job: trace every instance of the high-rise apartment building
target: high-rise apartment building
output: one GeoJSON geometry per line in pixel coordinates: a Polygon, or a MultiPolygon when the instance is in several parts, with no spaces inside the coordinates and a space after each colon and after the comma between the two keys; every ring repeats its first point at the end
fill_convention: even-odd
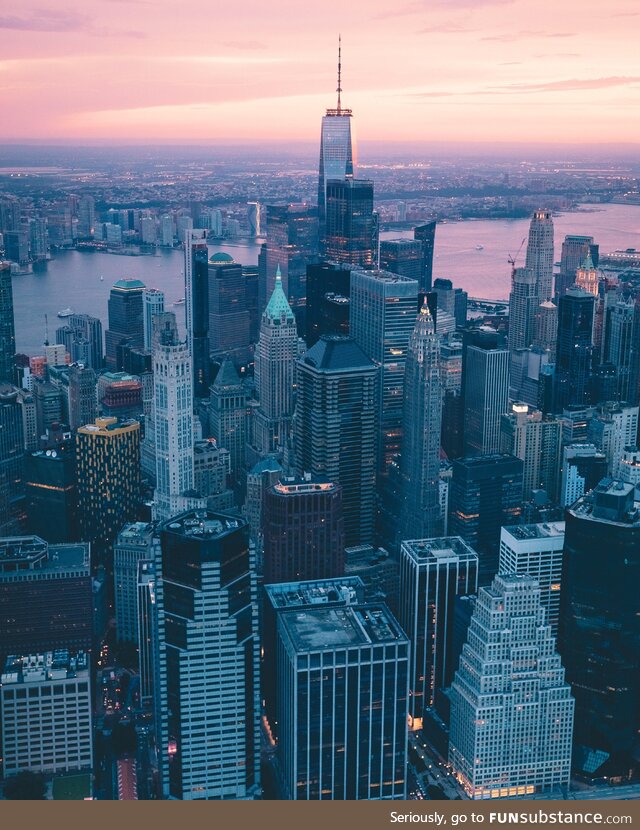
{"type": "Polygon", "coordinates": [[[509,574],[496,577],[490,587],[480,589],[451,693],[451,715],[449,759],[457,779],[471,799],[500,798],[558,792],[569,785],[574,703],[540,598],[540,588],[533,577],[509,574]]]}
{"type": "Polygon", "coordinates": [[[144,348],[144,320],[143,293],[145,289],[144,283],[134,278],[124,278],[117,281],[111,290],[108,305],[108,319],[109,327],[105,334],[105,362],[108,369],[118,371],[122,369],[122,365],[118,358],[118,349],[125,341],[140,349],[144,348]]]}
{"type": "Polygon", "coordinates": [[[142,522],[126,523],[114,541],[114,576],[116,627],[116,634],[119,641],[137,642],[138,611],[137,613],[139,563],[143,560],[150,560],[154,558],[155,529],[153,524],[142,522]]]}
{"type": "Polygon", "coordinates": [[[193,436],[193,395],[192,360],[187,342],[179,340],[175,316],[172,312],[166,312],[157,319],[153,351],[154,371],[154,422],[156,473],[156,487],[154,493],[154,518],[163,521],[186,508],[185,495],[194,488],[193,436]]]}
{"type": "Polygon", "coordinates": [[[107,564],[109,570],[112,543],[125,522],[136,519],[140,497],[140,424],[137,420],[123,421],[112,418],[96,418],[95,423],[85,425],[78,429],[76,436],[76,458],[78,481],[78,501],[80,537],[83,541],[91,543],[93,564],[107,564]]]}
{"type": "Polygon", "coordinates": [[[0,261],[0,383],[13,383],[15,370],[14,363],[16,353],[12,281],[11,267],[10,263],[0,261]]]}
{"type": "Polygon", "coordinates": [[[428,307],[425,301],[416,320],[409,340],[404,377],[402,431],[402,452],[400,460],[400,469],[402,484],[402,511],[399,525],[400,539],[427,538],[441,535],[444,529],[441,518],[439,494],[440,484],[440,447],[443,394],[440,371],[440,345],[428,307]]]}
{"type": "Polygon", "coordinates": [[[250,558],[247,526],[242,520],[206,511],[190,511],[174,518],[160,529],[160,553],[156,560],[157,643],[159,685],[155,696],[161,785],[165,797],[186,800],[252,799],[260,793],[260,709],[257,592],[255,571],[250,558]]]}
{"type": "Polygon", "coordinates": [[[369,543],[373,540],[375,497],[376,378],[378,369],[352,338],[329,336],[320,339],[297,363],[298,388],[294,424],[294,441],[295,461],[298,473],[309,472],[341,485],[346,545],[369,543]]]}
{"type": "Polygon", "coordinates": [[[309,607],[281,612],[278,617],[277,684],[276,694],[279,728],[279,753],[285,797],[294,800],[359,800],[402,799],[406,797],[408,672],[409,644],[399,625],[384,605],[371,604],[336,607],[309,607]]]}
{"type": "Polygon", "coordinates": [[[436,691],[450,686],[456,667],[452,658],[453,616],[456,597],[476,593],[478,586],[478,555],[458,536],[402,541],[401,549],[399,619],[411,642],[409,715],[412,728],[417,730],[421,726],[425,708],[433,706],[436,691]]]}
{"type": "Polygon", "coordinates": [[[288,582],[302,580],[313,580],[338,577],[344,575],[344,532],[342,512],[342,492],[340,486],[325,479],[306,475],[300,478],[284,477],[265,492],[263,506],[264,562],[264,577],[266,583],[288,582]]]}
{"type": "Polygon", "coordinates": [[[636,577],[640,568],[640,502],[635,501],[633,484],[605,479],[588,494],[581,497],[567,510],[559,630],[559,646],[576,701],[576,719],[573,766],[584,775],[600,779],[604,776],[613,781],[629,780],[638,773],[637,738],[640,721],[638,702],[640,698],[640,599],[636,577]]]}
{"type": "Polygon", "coordinates": [[[298,339],[295,318],[283,290],[281,277],[278,270],[274,289],[268,304],[262,316],[259,341],[256,347],[254,375],[259,407],[254,417],[253,431],[255,448],[260,455],[266,455],[283,447],[288,437],[293,410],[294,375],[295,363],[298,353],[298,339]]]}
{"type": "Polygon", "coordinates": [[[156,288],[147,288],[143,294],[143,302],[144,314],[143,318],[144,336],[144,350],[151,351],[153,347],[153,320],[154,316],[165,312],[165,297],[164,292],[156,288]]]}
{"type": "Polygon", "coordinates": [[[25,769],[35,773],[59,774],[91,770],[93,765],[92,702],[89,658],[85,652],[71,653],[65,650],[8,657],[1,676],[0,695],[3,767],[5,776],[10,777],[25,769]]]}
{"type": "Polygon", "coordinates": [[[378,261],[378,220],[373,205],[374,186],[372,180],[348,179],[328,179],[326,190],[326,216],[323,255],[328,260],[361,268],[375,268],[378,261]]]}
{"type": "Polygon", "coordinates": [[[536,289],[538,297],[538,304],[553,298],[554,231],[551,210],[536,210],[533,215],[530,225],[526,255],[526,269],[535,276],[536,289]]]}
{"type": "Polygon", "coordinates": [[[519,459],[509,454],[497,454],[486,456],[470,457],[452,461],[453,473],[449,489],[449,535],[462,537],[479,555],[479,585],[487,585],[498,571],[500,530],[502,526],[518,524],[522,511],[523,462],[519,459]]]}
{"type": "Polygon", "coordinates": [[[377,378],[377,421],[378,431],[376,452],[378,472],[384,476],[394,458],[399,455],[402,447],[403,411],[403,394],[410,339],[416,323],[416,311],[419,287],[417,280],[384,271],[366,271],[354,268],[351,273],[350,318],[350,333],[364,353],[379,367],[377,378]]]}
{"type": "Polygon", "coordinates": [[[545,621],[551,626],[552,635],[557,638],[560,604],[565,526],[565,522],[550,522],[502,527],[500,541],[499,573],[506,574],[529,575],[537,581],[540,589],[540,602],[546,613],[545,621]]]}

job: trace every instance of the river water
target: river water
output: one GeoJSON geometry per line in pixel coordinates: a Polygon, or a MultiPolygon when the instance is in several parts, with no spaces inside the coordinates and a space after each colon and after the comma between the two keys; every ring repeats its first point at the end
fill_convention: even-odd
{"type": "MultiPolygon", "coordinates": [[[[101,318],[106,330],[108,295],[114,282],[124,276],[135,276],[149,286],[165,291],[167,310],[174,310],[181,324],[184,316],[184,307],[171,305],[184,296],[182,251],[161,249],[155,256],[128,256],[103,253],[90,253],[71,250],[56,253],[46,271],[15,277],[13,283],[17,351],[29,354],[40,354],[45,336],[45,315],[48,315],[49,339],[53,343],[56,328],[65,322],[57,318],[57,312],[66,307],[101,318]]],[[[437,226],[433,277],[447,277],[474,296],[499,299],[508,298],[510,267],[507,261],[508,253],[515,254],[528,232],[529,219],[483,220],[441,224],[437,226]]],[[[640,247],[640,205],[606,205],[601,207],[587,206],[588,212],[567,213],[554,218],[556,246],[555,259],[559,259],[562,240],[566,234],[592,234],[603,253],[619,248],[640,247]]],[[[210,246],[210,253],[223,250],[245,265],[257,265],[260,245],[254,241],[210,246]]],[[[408,233],[382,233],[382,238],[412,235],[408,233]]],[[[524,264],[525,241],[517,264],[524,264]]]]}

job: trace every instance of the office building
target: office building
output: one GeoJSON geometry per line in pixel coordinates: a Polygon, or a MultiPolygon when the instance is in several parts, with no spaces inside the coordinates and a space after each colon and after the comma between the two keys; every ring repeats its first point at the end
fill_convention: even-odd
{"type": "Polygon", "coordinates": [[[439,494],[440,486],[440,451],[442,404],[443,399],[439,360],[439,342],[428,307],[425,301],[417,317],[408,344],[403,393],[402,450],[400,465],[403,493],[399,530],[401,539],[426,538],[442,535],[444,528],[441,518],[439,494]]]}
{"type": "Polygon", "coordinates": [[[284,474],[284,470],[278,461],[272,457],[268,457],[255,464],[247,474],[246,497],[243,512],[249,526],[249,537],[251,542],[255,544],[258,555],[257,560],[258,572],[262,574],[262,563],[261,559],[264,495],[268,488],[277,483],[284,474]]]}
{"type": "Polygon", "coordinates": [[[78,204],[78,225],[77,227],[78,239],[92,239],[95,226],[95,201],[93,197],[89,195],[85,195],[80,198],[78,204]]]}
{"type": "Polygon", "coordinates": [[[108,305],[108,329],[105,333],[105,362],[108,369],[115,371],[121,370],[122,366],[118,359],[117,349],[126,341],[139,349],[144,348],[144,318],[143,295],[146,286],[140,280],[133,278],[124,278],[117,281],[111,290],[108,305]]]}
{"type": "Polygon", "coordinates": [[[538,289],[535,273],[527,268],[514,268],[512,270],[511,290],[509,300],[509,324],[508,345],[511,352],[516,350],[530,347],[535,337],[535,315],[540,306],[538,299],[538,289]]]}
{"type": "Polygon", "coordinates": [[[568,289],[558,302],[558,329],[556,353],[555,386],[555,410],[560,411],[565,407],[572,405],[584,406],[589,403],[589,379],[591,370],[593,345],[594,296],[579,288],[568,289]]]}
{"type": "Polygon", "coordinates": [[[294,442],[295,462],[298,474],[307,472],[341,485],[346,546],[369,543],[373,540],[375,503],[376,374],[378,370],[353,339],[339,336],[324,336],[297,363],[297,397],[294,421],[294,442]]]}
{"type": "Polygon", "coordinates": [[[422,251],[422,276],[420,282],[420,287],[422,291],[427,292],[431,290],[432,284],[433,260],[435,240],[436,220],[432,220],[424,224],[414,228],[414,239],[421,243],[422,251]]]}
{"type": "Polygon", "coordinates": [[[350,577],[359,577],[362,581],[367,601],[372,602],[384,602],[395,617],[398,613],[399,593],[399,564],[397,558],[393,556],[384,548],[371,545],[360,545],[345,548],[345,576],[350,577]]]}
{"type": "Polygon", "coordinates": [[[323,256],[330,261],[367,269],[376,268],[378,260],[378,220],[373,208],[374,185],[372,181],[363,179],[332,179],[327,182],[326,222],[323,248],[323,256]]]}
{"type": "Polygon", "coordinates": [[[534,490],[543,489],[552,500],[557,496],[558,479],[561,461],[562,423],[558,418],[544,417],[542,412],[520,403],[513,403],[509,413],[502,416],[501,423],[501,451],[515,456],[523,460],[523,496],[525,500],[530,499],[534,490]]]}
{"type": "Polygon", "coordinates": [[[557,342],[558,316],[558,309],[551,299],[540,304],[535,310],[534,331],[534,346],[549,352],[555,357],[557,342]]]}
{"type": "Polygon", "coordinates": [[[593,263],[590,252],[577,269],[575,279],[575,285],[592,295],[597,297],[599,293],[599,277],[598,272],[593,263]]]}
{"type": "Polygon", "coordinates": [[[638,403],[637,391],[634,387],[634,377],[637,372],[634,362],[638,360],[634,350],[634,323],[635,303],[632,298],[622,296],[607,310],[606,317],[607,321],[603,345],[603,362],[615,365],[616,373],[616,384],[613,399],[620,401],[627,401],[633,404],[638,403]]]}
{"type": "Polygon", "coordinates": [[[551,522],[547,523],[526,524],[505,527],[501,528],[500,546],[499,573],[506,574],[529,575],[536,580],[540,589],[540,602],[545,611],[545,622],[550,625],[553,638],[557,637],[562,579],[562,569],[565,527],[565,522],[551,522]]]}
{"type": "Polygon", "coordinates": [[[402,238],[390,240],[381,240],[380,245],[380,257],[379,266],[382,271],[391,272],[418,282],[421,288],[423,280],[423,247],[421,241],[402,238]]]}
{"type": "MultiPolygon", "coordinates": [[[[69,366],[66,374],[67,378],[67,393],[66,422],[71,430],[75,430],[79,427],[93,421],[97,415],[96,392],[96,374],[93,368],[75,363],[69,366]]],[[[106,401],[103,399],[103,408],[106,401]]]]}
{"type": "Polygon", "coordinates": [[[535,277],[536,290],[538,298],[538,304],[553,298],[554,229],[551,210],[535,210],[530,224],[526,254],[526,269],[535,277]]]}
{"type": "Polygon", "coordinates": [[[490,587],[480,589],[451,692],[451,714],[449,760],[457,779],[470,799],[500,798],[557,793],[570,784],[571,742],[575,703],[571,693],[541,601],[539,586],[533,577],[509,574],[496,577],[490,587]]]}
{"type": "Polygon", "coordinates": [[[350,291],[351,269],[343,264],[321,262],[307,266],[306,345],[310,348],[324,335],[348,335],[350,320],[350,291]]]}
{"type": "Polygon", "coordinates": [[[143,297],[143,301],[144,315],[143,319],[144,329],[144,349],[151,352],[153,345],[153,319],[155,315],[165,312],[165,297],[164,292],[156,288],[149,288],[144,290],[143,297]]]}
{"type": "Polygon", "coordinates": [[[449,459],[463,456],[463,443],[464,430],[463,417],[462,374],[462,341],[450,336],[445,340],[441,340],[440,347],[440,365],[443,400],[441,434],[441,447],[449,459]]]}
{"type": "Polygon", "coordinates": [[[560,505],[564,507],[572,505],[579,497],[593,489],[607,473],[607,458],[605,454],[597,449],[596,445],[589,443],[575,443],[563,447],[559,499],[560,505]]]}
{"type": "Polygon", "coordinates": [[[41,537],[51,543],[61,543],[78,539],[78,500],[75,449],[72,439],[58,443],[53,447],[25,454],[24,478],[26,502],[27,524],[29,532],[41,537]]]}
{"type": "Polygon", "coordinates": [[[193,395],[192,362],[188,344],[179,339],[174,313],[166,312],[160,317],[156,318],[157,324],[154,334],[153,360],[154,364],[154,422],[156,473],[153,514],[155,520],[162,521],[186,509],[184,498],[194,487],[193,436],[193,395]]]}
{"type": "Polygon", "coordinates": [[[409,644],[401,628],[383,604],[307,608],[282,612],[278,619],[277,689],[279,736],[278,748],[285,796],[291,800],[378,800],[402,799],[406,797],[408,670],[409,644]]]}
{"type": "Polygon", "coordinates": [[[65,650],[20,656],[10,656],[3,668],[0,690],[2,722],[3,775],[10,777],[25,769],[35,773],[59,774],[92,770],[93,765],[92,704],[89,657],[85,652],[71,653],[65,650]]]}
{"type": "Polygon", "coordinates": [[[209,261],[206,230],[186,229],[185,234],[185,314],[187,342],[193,365],[192,369],[194,389],[193,395],[197,398],[202,398],[208,396],[209,382],[210,344],[209,329],[210,321],[209,298],[209,261]]]}
{"type": "Polygon", "coordinates": [[[318,212],[320,224],[320,237],[324,237],[324,227],[326,219],[327,193],[327,185],[329,180],[351,178],[357,173],[356,164],[356,155],[352,131],[352,110],[343,108],[341,104],[341,61],[339,50],[338,64],[337,107],[327,109],[322,121],[320,147],[318,193],[318,212]]]}
{"type": "Polygon", "coordinates": [[[211,355],[220,359],[225,355],[231,356],[238,367],[250,361],[250,313],[246,303],[246,281],[242,265],[236,262],[230,255],[223,253],[216,253],[209,260],[208,272],[209,344],[211,355]]]}
{"type": "Polygon", "coordinates": [[[136,519],[140,497],[140,422],[133,420],[120,422],[115,418],[97,418],[95,422],[79,428],[76,435],[76,459],[78,482],[78,502],[80,538],[92,545],[93,564],[107,564],[107,570],[111,570],[109,559],[111,554],[111,546],[117,534],[125,523],[136,519]]]}
{"type": "Polygon", "coordinates": [[[0,383],[13,383],[15,370],[14,363],[16,353],[12,281],[11,267],[10,263],[0,261],[0,383]]]}
{"type": "Polygon", "coordinates": [[[89,650],[92,646],[92,585],[88,545],[68,543],[52,545],[35,536],[0,538],[0,662],[4,663],[9,654],[27,654],[53,649],[89,650]]]}
{"type": "MultiPolygon", "coordinates": [[[[354,268],[351,273],[350,318],[350,334],[362,350],[379,368],[377,379],[377,466],[379,474],[386,475],[390,464],[400,453],[402,446],[403,422],[403,391],[405,383],[405,372],[412,334],[416,325],[416,310],[418,295],[418,280],[384,271],[366,271],[354,268]]],[[[413,333],[414,339],[420,336],[413,333]]]]}
{"type": "Polygon", "coordinates": [[[576,271],[590,253],[597,265],[597,246],[591,236],[567,235],[563,241],[562,245],[560,263],[560,272],[556,279],[555,291],[556,301],[575,283],[576,271]]]}
{"type": "Polygon", "coordinates": [[[498,334],[492,330],[476,329],[465,332],[463,339],[462,365],[464,421],[464,446],[466,455],[487,455],[500,451],[500,418],[508,409],[509,377],[509,353],[498,334]]]}
{"type": "Polygon", "coordinates": [[[478,586],[478,555],[458,536],[403,541],[401,547],[399,620],[411,643],[410,672],[409,724],[413,730],[421,728],[425,708],[433,707],[437,691],[450,686],[456,667],[451,657],[455,597],[476,593],[478,586]]]}
{"type": "Polygon", "coordinates": [[[233,492],[227,488],[227,481],[230,470],[230,454],[228,450],[219,446],[214,438],[208,438],[195,441],[194,446],[194,489],[201,497],[206,499],[210,509],[219,511],[229,509],[233,506],[233,492]]]}
{"type": "Polygon", "coordinates": [[[241,520],[207,511],[191,511],[174,518],[160,529],[160,553],[156,561],[157,644],[159,685],[156,698],[156,718],[159,752],[160,778],[164,797],[186,800],[251,799],[260,794],[260,709],[257,592],[255,572],[250,557],[247,525],[241,520]]]}
{"type": "Polygon", "coordinates": [[[559,646],[576,701],[573,767],[583,776],[600,779],[605,776],[611,783],[630,780],[638,773],[637,737],[640,726],[640,630],[638,625],[640,602],[636,576],[640,567],[640,503],[634,500],[634,488],[632,484],[604,478],[590,493],[581,497],[567,510],[560,613],[559,646]]]}
{"type": "Polygon", "coordinates": [[[137,596],[135,609],[136,615],[136,640],[138,651],[138,659],[140,683],[140,699],[143,706],[152,706],[154,697],[157,663],[156,653],[157,635],[156,588],[156,575],[155,560],[139,560],[137,571],[137,596]]]}
{"type": "Polygon", "coordinates": [[[0,384],[0,535],[9,535],[21,532],[25,520],[24,483],[24,445],[23,412],[19,402],[19,392],[15,387],[0,384]]]}
{"type": "Polygon", "coordinates": [[[638,433],[638,425],[639,407],[612,402],[599,405],[589,422],[587,430],[587,439],[604,453],[607,459],[607,473],[612,475],[617,464],[623,453],[625,447],[635,443],[638,433]]]}
{"type": "Polygon", "coordinates": [[[103,368],[103,333],[101,320],[86,314],[72,314],[66,321],[66,325],[56,330],[57,342],[64,345],[71,358],[72,363],[77,362],[91,368],[97,373],[103,368]]]}
{"type": "Polygon", "coordinates": [[[453,473],[449,489],[449,535],[462,537],[479,555],[479,585],[487,585],[498,571],[500,530],[502,526],[519,524],[522,508],[523,462],[519,459],[507,453],[453,460],[452,465],[453,473]]]}
{"type": "Polygon", "coordinates": [[[625,446],[614,471],[615,478],[625,482],[633,484],[636,488],[640,487],[640,449],[635,445],[625,446]]]}
{"type": "Polygon", "coordinates": [[[298,339],[295,318],[282,288],[282,279],[278,269],[273,293],[262,316],[259,341],[256,347],[254,375],[259,407],[254,417],[253,435],[255,449],[262,456],[281,449],[287,442],[293,410],[294,372],[296,359],[298,355],[298,339]]]}
{"type": "Polygon", "coordinates": [[[300,478],[284,477],[265,492],[263,501],[264,573],[265,583],[272,583],[322,579],[338,577],[344,575],[344,530],[342,512],[342,492],[340,486],[326,479],[306,475],[300,478]]]}
{"type": "Polygon", "coordinates": [[[230,482],[233,487],[237,487],[245,476],[245,458],[247,438],[247,424],[248,414],[246,390],[231,360],[225,357],[210,390],[209,422],[211,435],[216,439],[218,445],[228,450],[230,455],[230,482]]]}
{"type": "Polygon", "coordinates": [[[114,577],[116,624],[116,634],[119,641],[137,642],[137,600],[138,568],[140,561],[154,559],[155,528],[152,524],[141,522],[126,523],[114,541],[114,577]]]}

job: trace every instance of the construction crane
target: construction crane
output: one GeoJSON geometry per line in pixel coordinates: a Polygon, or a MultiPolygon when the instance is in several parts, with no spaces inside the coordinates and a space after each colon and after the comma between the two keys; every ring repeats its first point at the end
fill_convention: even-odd
{"type": "Polygon", "coordinates": [[[512,279],[514,275],[516,267],[516,263],[526,240],[526,237],[522,239],[522,240],[518,250],[514,258],[509,252],[508,257],[508,262],[512,267],[512,279]]]}

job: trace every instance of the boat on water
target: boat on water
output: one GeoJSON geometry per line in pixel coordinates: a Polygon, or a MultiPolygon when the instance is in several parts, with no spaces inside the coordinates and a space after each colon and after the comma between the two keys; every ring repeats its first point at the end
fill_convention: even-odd
{"type": "Polygon", "coordinates": [[[172,305],[177,306],[185,304],[186,298],[183,297],[176,301],[176,302],[172,305]]]}
{"type": "Polygon", "coordinates": [[[65,308],[65,309],[58,311],[57,316],[60,318],[66,318],[70,316],[74,313],[72,309],[69,307],[65,308]]]}
{"type": "Polygon", "coordinates": [[[102,274],[100,277],[100,281],[104,281],[104,277],[102,274]]]}
{"type": "Polygon", "coordinates": [[[480,244],[479,244],[475,246],[475,249],[478,251],[480,251],[484,249],[484,246],[480,244]]]}

